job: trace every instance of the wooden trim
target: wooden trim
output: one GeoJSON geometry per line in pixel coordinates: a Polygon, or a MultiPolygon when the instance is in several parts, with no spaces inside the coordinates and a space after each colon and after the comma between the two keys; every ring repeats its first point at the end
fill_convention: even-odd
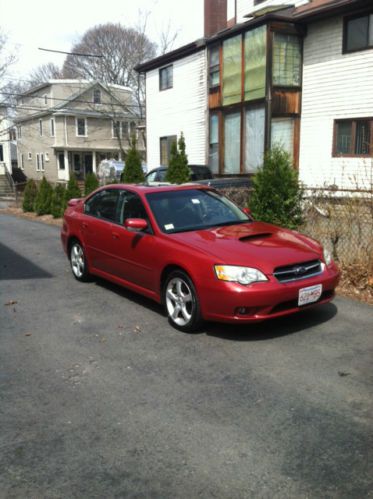
{"type": "Polygon", "coordinates": [[[294,119],[294,125],[293,146],[293,153],[294,165],[297,170],[299,170],[299,160],[300,140],[300,117],[298,117],[294,119]]]}
{"type": "Polygon", "coordinates": [[[269,150],[271,143],[271,127],[272,109],[271,111],[272,103],[272,67],[273,45],[273,34],[270,29],[270,25],[267,25],[266,40],[266,82],[265,89],[266,87],[265,98],[265,122],[264,145],[264,150],[265,152],[269,150]]]}

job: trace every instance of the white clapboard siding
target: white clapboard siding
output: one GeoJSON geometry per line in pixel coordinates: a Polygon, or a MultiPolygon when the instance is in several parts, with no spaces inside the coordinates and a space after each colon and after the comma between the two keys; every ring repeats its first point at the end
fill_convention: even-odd
{"type": "Polygon", "coordinates": [[[367,188],[372,183],[372,159],[350,158],[332,158],[334,119],[373,117],[373,49],[346,54],[342,54],[343,19],[339,17],[322,21],[309,25],[304,44],[303,87],[300,147],[300,178],[306,185],[317,187],[327,185],[336,185],[344,189],[367,188]]]}
{"type": "Polygon", "coordinates": [[[146,104],[147,114],[146,118],[147,136],[147,162],[150,169],[160,165],[160,137],[175,135],[179,136],[182,131],[186,142],[186,150],[190,164],[206,164],[207,136],[206,124],[207,116],[207,79],[206,56],[205,49],[196,53],[173,62],[173,88],[162,91],[159,90],[159,69],[148,71],[146,79],[146,104]]]}
{"type": "Polygon", "coordinates": [[[237,0],[236,9],[236,15],[237,23],[241,23],[246,21],[249,19],[244,17],[245,15],[253,13],[266,7],[272,6],[291,5],[299,6],[309,2],[309,0],[267,0],[258,4],[259,5],[254,5],[254,0],[237,0]]]}

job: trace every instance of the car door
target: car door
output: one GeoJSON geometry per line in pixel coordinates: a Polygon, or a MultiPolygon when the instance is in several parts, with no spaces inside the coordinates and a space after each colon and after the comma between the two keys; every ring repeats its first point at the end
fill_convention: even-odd
{"type": "Polygon", "coordinates": [[[81,232],[89,263],[92,268],[111,274],[115,275],[116,269],[115,251],[116,243],[116,231],[118,226],[119,216],[119,209],[120,191],[117,189],[106,189],[98,192],[86,201],[81,219],[81,232]]]}
{"type": "Polygon", "coordinates": [[[134,284],[153,291],[157,289],[156,277],[157,257],[157,240],[151,227],[148,215],[143,203],[138,195],[132,191],[122,190],[120,195],[119,208],[119,224],[115,229],[115,244],[113,247],[113,252],[115,257],[116,275],[121,278],[134,284]],[[124,226],[125,220],[129,218],[139,218],[147,220],[149,225],[147,231],[135,232],[128,229],[124,226]]]}

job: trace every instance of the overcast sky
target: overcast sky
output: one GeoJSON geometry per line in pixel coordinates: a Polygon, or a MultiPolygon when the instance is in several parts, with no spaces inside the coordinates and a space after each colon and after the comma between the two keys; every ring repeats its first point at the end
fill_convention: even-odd
{"type": "Polygon", "coordinates": [[[119,22],[126,26],[135,26],[142,14],[149,12],[147,27],[147,35],[153,41],[157,42],[161,32],[166,30],[170,21],[172,31],[178,31],[178,36],[173,48],[183,45],[203,36],[203,0],[187,0],[186,2],[178,0],[105,0],[101,2],[96,2],[85,0],[20,0],[13,2],[6,0],[0,0],[0,28],[8,35],[8,46],[16,51],[18,59],[17,64],[13,65],[8,75],[12,77],[27,78],[28,73],[34,68],[50,61],[61,67],[65,56],[57,54],[40,51],[38,47],[67,51],[71,49],[73,43],[79,40],[86,30],[95,25],[110,22],[119,22]]]}

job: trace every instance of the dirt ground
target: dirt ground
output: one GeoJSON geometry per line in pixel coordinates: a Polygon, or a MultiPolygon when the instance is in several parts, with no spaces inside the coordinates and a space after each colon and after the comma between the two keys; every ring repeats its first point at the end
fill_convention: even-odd
{"type": "MultiPolygon", "coordinates": [[[[341,281],[337,289],[338,294],[373,305],[373,273],[370,275],[367,269],[357,264],[355,265],[349,265],[341,269],[342,271],[341,281]]],[[[8,214],[23,218],[48,224],[58,226],[62,226],[62,218],[56,219],[49,215],[38,216],[32,212],[24,213],[21,208],[9,207],[8,208],[0,209],[0,213],[8,214]]]]}

